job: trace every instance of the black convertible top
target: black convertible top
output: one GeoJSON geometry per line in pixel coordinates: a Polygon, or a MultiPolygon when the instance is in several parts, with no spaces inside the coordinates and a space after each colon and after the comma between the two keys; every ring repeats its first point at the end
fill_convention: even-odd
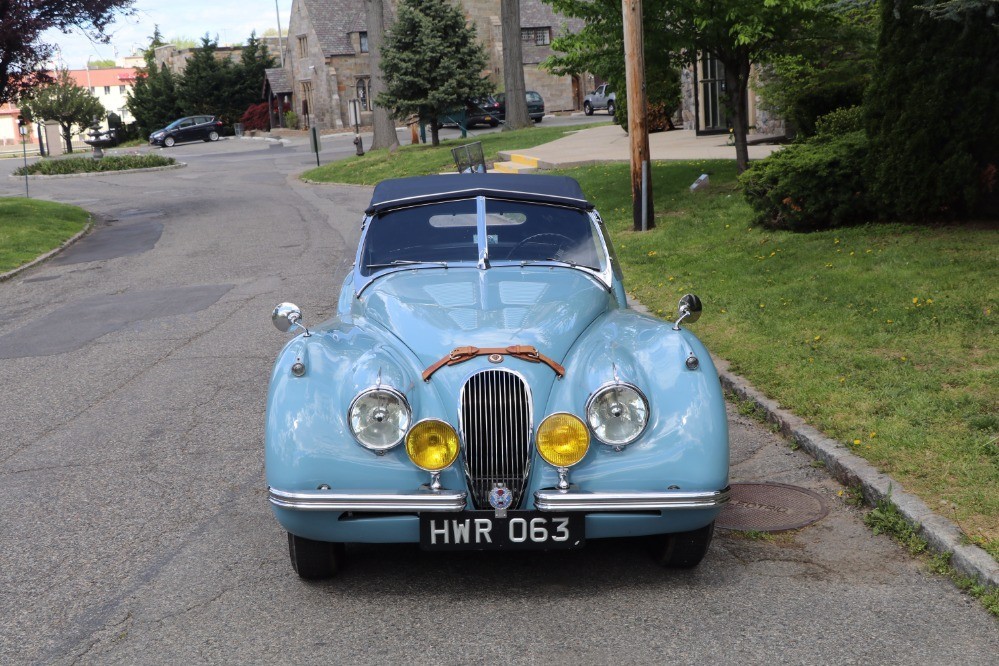
{"type": "Polygon", "coordinates": [[[592,209],[593,205],[586,200],[577,181],[571,177],[530,174],[485,174],[473,173],[424,176],[385,180],[375,187],[371,202],[366,212],[369,216],[396,207],[481,196],[498,198],[558,204],[586,210],[592,209]]]}

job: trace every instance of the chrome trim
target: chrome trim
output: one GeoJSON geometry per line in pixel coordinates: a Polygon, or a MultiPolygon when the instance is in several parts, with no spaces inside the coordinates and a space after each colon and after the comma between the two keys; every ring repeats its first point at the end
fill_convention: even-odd
{"type": "Polygon", "coordinates": [[[619,449],[632,443],[636,440],[644,433],[652,419],[651,407],[648,399],[642,390],[632,383],[620,381],[616,377],[616,367],[614,368],[615,379],[601,385],[591,393],[586,402],[584,408],[585,424],[595,439],[605,445],[619,449]],[[643,428],[631,439],[622,443],[614,443],[606,442],[597,435],[590,423],[589,414],[591,405],[598,395],[609,389],[622,386],[630,388],[637,392],[640,397],[644,402],[647,414],[646,422],[643,428]]]}
{"type": "Polygon", "coordinates": [[[349,406],[347,412],[347,422],[348,428],[356,442],[365,449],[379,453],[383,453],[394,448],[404,441],[409,431],[414,424],[412,422],[412,409],[403,393],[396,389],[389,386],[384,386],[380,384],[380,370],[379,373],[379,383],[375,385],[362,390],[354,397],[349,406]],[[362,397],[370,393],[381,391],[392,394],[400,399],[408,415],[408,422],[400,438],[392,444],[384,447],[376,447],[370,446],[361,441],[354,431],[351,422],[351,413],[357,401],[362,397]]]}
{"type": "Polygon", "coordinates": [[[473,503],[478,508],[489,508],[488,497],[494,483],[501,482],[513,493],[514,499],[511,508],[516,508],[521,502],[530,470],[534,447],[533,400],[530,384],[520,372],[502,368],[488,368],[470,373],[464,380],[459,396],[458,409],[459,437],[462,444],[464,469],[473,503]],[[505,401],[506,409],[488,409],[484,402],[496,403],[498,394],[505,395],[502,388],[488,387],[484,400],[480,400],[474,414],[464,415],[470,382],[485,375],[496,375],[502,373],[518,382],[523,391],[523,400],[516,404],[505,401]],[[478,426],[488,434],[483,442],[470,442],[470,427],[478,426]],[[515,432],[513,428],[518,423],[526,424],[526,430],[521,433],[515,432]]]}
{"type": "Polygon", "coordinates": [[[452,512],[464,510],[466,506],[466,492],[444,490],[437,492],[426,490],[396,493],[377,491],[354,490],[348,491],[285,491],[268,487],[268,499],[271,504],[282,508],[307,511],[404,512],[452,512]]]}
{"type": "Polygon", "coordinates": [[[541,511],[587,511],[591,512],[610,511],[672,510],[716,508],[729,501],[730,495],[730,486],[718,491],[685,492],[681,491],[622,492],[603,491],[599,492],[544,490],[535,491],[535,507],[541,511]]]}

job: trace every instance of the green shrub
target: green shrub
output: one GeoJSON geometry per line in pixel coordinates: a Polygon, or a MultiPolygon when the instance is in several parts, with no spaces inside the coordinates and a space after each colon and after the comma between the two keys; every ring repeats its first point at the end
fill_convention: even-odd
{"type": "Polygon", "coordinates": [[[91,157],[79,157],[60,159],[44,159],[24,167],[19,167],[13,175],[56,175],[127,170],[134,169],[168,166],[177,163],[173,158],[156,155],[123,155],[121,156],[107,156],[100,159],[95,159],[91,157]]]}
{"type": "Polygon", "coordinates": [[[864,110],[859,105],[846,108],[841,108],[820,117],[815,122],[816,135],[821,138],[826,138],[838,136],[864,129],[864,110]]]}
{"type": "Polygon", "coordinates": [[[297,115],[293,110],[289,110],[284,113],[284,127],[291,129],[297,129],[299,120],[297,115]]]}
{"type": "Polygon", "coordinates": [[[819,136],[802,143],[792,145],[752,165],[740,178],[745,197],[756,213],[757,221],[765,226],[800,231],[824,229],[865,222],[871,215],[862,169],[867,157],[867,139],[862,129],[852,132],[819,136]]]}

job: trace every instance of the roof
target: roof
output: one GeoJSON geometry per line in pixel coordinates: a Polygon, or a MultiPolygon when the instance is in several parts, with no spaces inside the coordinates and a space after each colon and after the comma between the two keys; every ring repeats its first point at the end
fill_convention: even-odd
{"type": "Polygon", "coordinates": [[[129,85],[134,83],[136,76],[135,68],[96,68],[92,69],[83,69],[69,70],[69,74],[79,87],[95,87],[129,85]]]}
{"type": "MultiPolygon", "coordinates": [[[[354,0],[301,0],[306,8],[309,19],[314,29],[324,56],[355,55],[355,51],[350,38],[351,33],[367,31],[366,14],[367,3],[354,0]]],[[[391,3],[384,3],[384,24],[391,25],[394,19],[391,3]]]]}
{"type": "Polygon", "coordinates": [[[571,177],[530,174],[477,174],[473,173],[424,176],[385,180],[376,186],[366,213],[370,215],[393,208],[409,205],[468,198],[480,196],[558,204],[588,210],[594,208],[585,198],[578,182],[571,177]]]}
{"type": "Polygon", "coordinates": [[[270,87],[272,92],[276,94],[293,93],[293,88],[290,82],[290,72],[284,68],[272,68],[265,70],[265,78],[270,87]]]}

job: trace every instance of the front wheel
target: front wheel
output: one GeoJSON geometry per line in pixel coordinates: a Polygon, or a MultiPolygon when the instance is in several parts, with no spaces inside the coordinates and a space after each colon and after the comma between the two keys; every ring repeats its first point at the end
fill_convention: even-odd
{"type": "Polygon", "coordinates": [[[292,565],[295,571],[301,578],[309,580],[318,580],[331,578],[338,572],[344,557],[344,549],[343,544],[311,540],[294,535],[288,532],[289,553],[292,565]]]}
{"type": "Polygon", "coordinates": [[[540,116],[533,119],[535,123],[541,123],[543,119],[543,116],[540,116]]]}
{"type": "Polygon", "coordinates": [[[696,567],[706,555],[712,539],[714,527],[714,522],[702,528],[687,532],[660,535],[653,538],[651,545],[652,557],[657,563],[666,568],[689,569],[696,567]]]}
{"type": "Polygon", "coordinates": [[[175,145],[175,141],[174,137],[170,136],[166,136],[163,141],[163,145],[166,147],[172,147],[175,145]]]}
{"type": "Polygon", "coordinates": [[[583,110],[585,115],[589,116],[593,115],[593,108],[590,102],[586,101],[583,106],[583,110]]]}
{"type": "Polygon", "coordinates": [[[493,128],[497,127],[499,123],[499,121],[495,119],[494,119],[490,121],[489,125],[493,128]]]}
{"type": "Polygon", "coordinates": [[[218,132],[213,130],[209,134],[209,140],[213,142],[219,140],[219,136],[218,132]]]}
{"type": "Polygon", "coordinates": [[[615,112],[615,105],[614,101],[608,101],[607,108],[608,115],[609,115],[613,116],[615,112]]]}

